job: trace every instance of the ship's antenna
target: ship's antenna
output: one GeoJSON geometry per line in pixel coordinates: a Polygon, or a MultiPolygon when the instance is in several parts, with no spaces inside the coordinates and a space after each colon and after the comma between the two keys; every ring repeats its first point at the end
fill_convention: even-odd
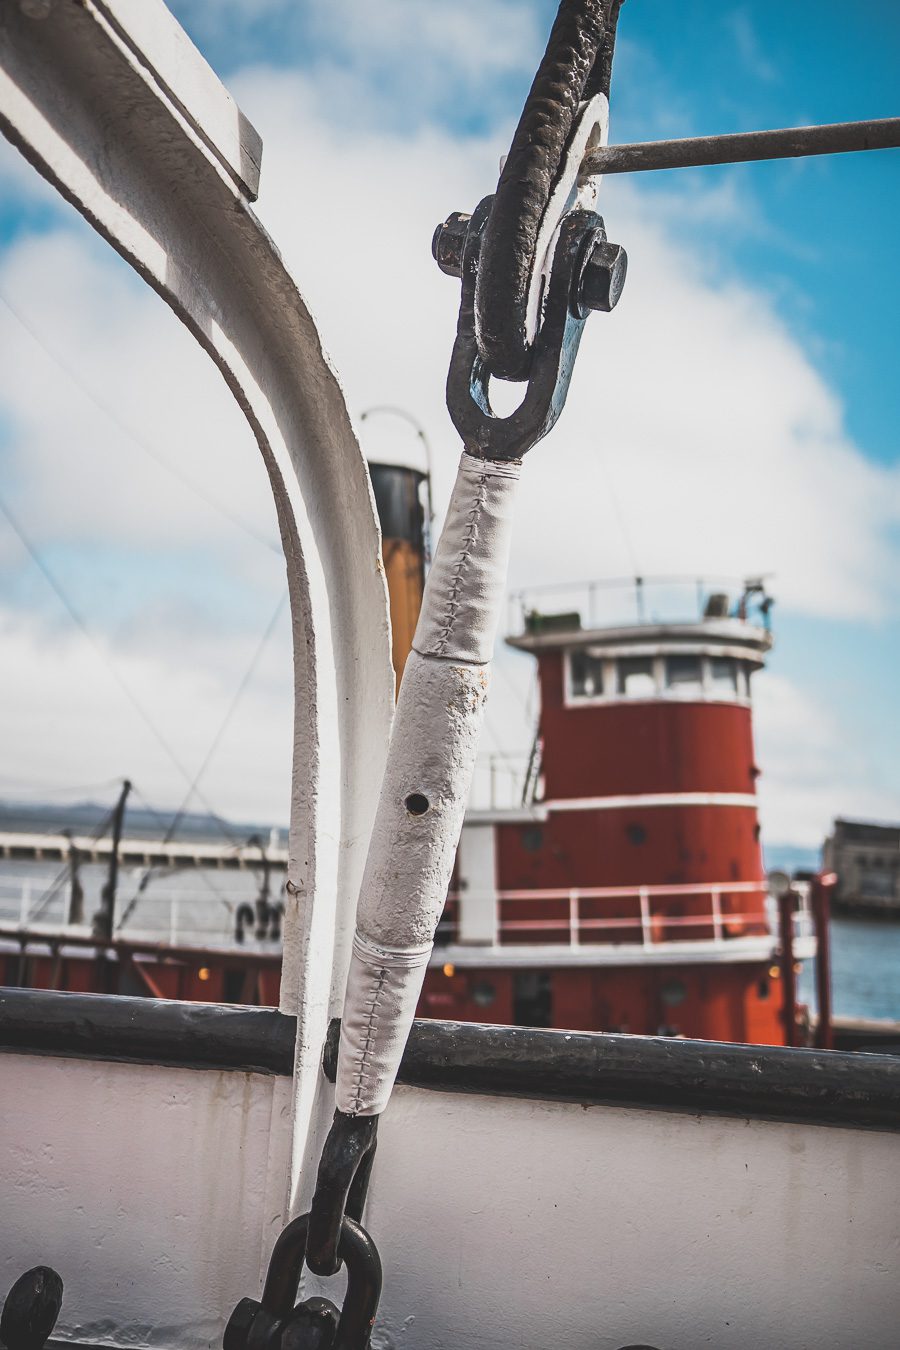
{"type": "Polygon", "coordinates": [[[80,877],[80,864],[81,854],[72,837],[70,830],[64,832],[69,838],[68,859],[69,885],[69,902],[66,920],[68,924],[77,924],[83,922],[84,914],[84,892],[80,877]]]}
{"type": "MultiPolygon", "coordinates": [[[[120,794],[112,815],[111,836],[111,848],[106,882],[101,892],[101,904],[93,919],[93,929],[96,937],[106,942],[111,941],[113,930],[113,922],[119,865],[119,852],[127,800],[133,784],[126,778],[122,784],[120,794]]],[[[106,957],[99,957],[100,961],[105,961],[106,957]]]]}

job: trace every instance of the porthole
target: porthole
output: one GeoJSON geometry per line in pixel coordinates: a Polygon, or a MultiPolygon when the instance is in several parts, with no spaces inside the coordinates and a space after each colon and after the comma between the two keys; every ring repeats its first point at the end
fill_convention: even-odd
{"type": "Polygon", "coordinates": [[[673,1007],[682,1003],[686,997],[687,993],[686,985],[680,979],[672,979],[665,982],[661,988],[660,995],[662,1002],[668,1007],[673,1007]]]}

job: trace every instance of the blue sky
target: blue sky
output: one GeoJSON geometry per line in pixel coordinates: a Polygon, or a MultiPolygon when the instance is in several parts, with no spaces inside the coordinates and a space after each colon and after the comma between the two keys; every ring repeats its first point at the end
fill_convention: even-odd
{"type": "MultiPolygon", "coordinates": [[[[888,153],[607,180],[601,202],[611,236],[628,247],[632,268],[622,305],[609,322],[593,320],[565,421],[535,457],[513,565],[514,584],[627,572],[635,554],[643,570],[775,571],[777,644],[758,707],[766,833],[771,841],[813,843],[836,812],[900,817],[900,745],[894,717],[900,509],[895,245],[900,159],[888,153]],[[545,511],[559,465],[581,476],[545,511]]],[[[199,763],[281,592],[279,558],[222,517],[210,495],[264,539],[274,536],[270,509],[238,416],[156,301],[6,155],[0,231],[0,289],[41,339],[38,344],[0,307],[12,368],[0,390],[0,444],[8,498],[106,647],[191,761],[199,763]],[[157,367],[172,393],[161,407],[146,374],[157,367]],[[204,499],[171,478],[160,458],[201,487],[204,499]],[[218,420],[214,446],[204,444],[211,409],[218,420]],[[81,489],[73,438],[92,489],[81,489]],[[75,368],[73,382],[47,349],[75,368]]],[[[356,414],[374,402],[399,402],[423,421],[436,448],[438,502],[446,497],[456,452],[440,398],[452,336],[454,293],[427,256],[431,225],[490,189],[556,7],[524,0],[385,0],[377,6],[358,0],[180,0],[171,7],[264,135],[261,212],[310,298],[356,414]],[[342,217],[349,181],[361,209],[374,204],[397,223],[384,255],[388,276],[346,277],[353,240],[342,217]]],[[[628,0],[622,11],[612,102],[612,139],[626,140],[895,115],[900,13],[892,3],[730,3],[628,0]]],[[[179,800],[182,785],[109,694],[94,703],[72,685],[102,686],[103,676],[16,542],[0,529],[4,634],[19,671],[0,692],[36,700],[12,732],[4,782],[76,782],[127,771],[161,804],[179,800]],[[49,699],[60,741],[35,757],[34,734],[49,699]]],[[[253,818],[285,816],[284,718],[290,715],[285,623],[204,786],[224,809],[253,818]]],[[[493,701],[486,749],[513,752],[528,744],[529,662],[503,654],[497,675],[511,696],[493,701]]],[[[382,454],[387,431],[371,425],[364,445],[382,454]]]]}

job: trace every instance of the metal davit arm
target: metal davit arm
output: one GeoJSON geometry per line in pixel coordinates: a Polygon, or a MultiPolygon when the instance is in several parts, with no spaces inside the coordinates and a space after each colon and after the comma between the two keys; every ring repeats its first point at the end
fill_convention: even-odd
{"type": "Polygon", "coordinates": [[[259,139],[160,0],[82,0],[78,3],[0,5],[0,130],[170,306],[222,372],[258,444],[273,492],[287,567],[294,639],[293,777],[282,1008],[297,1016],[293,1176],[318,1155],[326,1111],[320,1065],[329,1016],[338,1013],[349,956],[349,935],[387,743],[393,700],[385,584],[378,563],[378,537],[363,458],[354,437],[341,390],[323,351],[313,321],[277,250],[250,209],[258,177],[259,139]]]}

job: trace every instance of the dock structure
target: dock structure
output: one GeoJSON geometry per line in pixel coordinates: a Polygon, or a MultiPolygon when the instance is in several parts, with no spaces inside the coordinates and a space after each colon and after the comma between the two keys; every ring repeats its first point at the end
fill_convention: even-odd
{"type": "Polygon", "coordinates": [[[891,918],[900,917],[900,824],[838,818],[834,822],[830,836],[826,839],[823,850],[825,865],[836,873],[839,878],[833,906],[837,912],[866,914],[891,918]]]}
{"type": "MultiPolygon", "coordinates": [[[[260,863],[259,843],[198,840],[172,840],[167,842],[159,838],[124,837],[119,844],[119,859],[122,866],[197,868],[232,870],[258,868],[260,863]]],[[[0,860],[65,862],[74,847],[82,863],[107,863],[113,850],[110,837],[79,836],[74,834],[0,831],[0,860]]],[[[283,869],[287,866],[288,852],[286,847],[272,844],[266,846],[266,857],[270,866],[283,869]]]]}

